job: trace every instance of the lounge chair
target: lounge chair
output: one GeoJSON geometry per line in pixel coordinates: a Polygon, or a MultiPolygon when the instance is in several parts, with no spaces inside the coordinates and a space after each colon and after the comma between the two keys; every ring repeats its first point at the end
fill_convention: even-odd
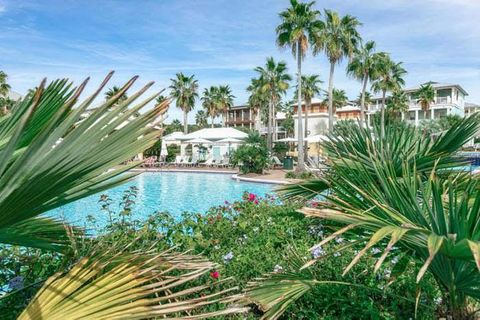
{"type": "Polygon", "coordinates": [[[209,157],[203,164],[202,162],[202,166],[208,167],[213,165],[213,161],[214,161],[212,157],[209,157]]]}
{"type": "Polygon", "coordinates": [[[277,156],[273,156],[272,155],[271,160],[273,164],[273,168],[283,168],[283,164],[282,163],[277,156]]]}
{"type": "Polygon", "coordinates": [[[171,164],[173,164],[175,166],[180,166],[182,161],[182,157],[180,156],[176,156],[175,159],[175,161],[170,163],[171,164]]]}
{"type": "Polygon", "coordinates": [[[190,166],[191,164],[190,160],[189,162],[190,157],[189,156],[186,156],[182,157],[181,165],[186,166],[190,166]]]}

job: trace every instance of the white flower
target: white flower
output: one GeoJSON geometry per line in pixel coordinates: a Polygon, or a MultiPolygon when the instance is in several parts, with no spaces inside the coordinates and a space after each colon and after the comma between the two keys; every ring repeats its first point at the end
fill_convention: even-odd
{"type": "Polygon", "coordinates": [[[231,251],[229,252],[225,255],[223,257],[224,263],[228,263],[232,260],[234,256],[232,252],[231,251]]]}
{"type": "Polygon", "coordinates": [[[398,256],[394,256],[396,257],[392,258],[391,263],[394,264],[398,263],[399,261],[399,257],[398,256]]]}
{"type": "Polygon", "coordinates": [[[219,246],[218,244],[214,246],[214,249],[218,250],[219,248],[220,250],[220,244],[219,246]]]}
{"type": "Polygon", "coordinates": [[[437,305],[440,305],[441,304],[443,300],[442,301],[442,297],[437,297],[434,299],[434,303],[437,305]]]}
{"type": "Polygon", "coordinates": [[[279,273],[283,271],[283,267],[282,266],[277,264],[277,265],[274,266],[273,272],[275,273],[279,273]]]}
{"type": "Polygon", "coordinates": [[[315,259],[317,259],[319,258],[325,254],[325,251],[319,246],[315,247],[311,250],[312,257],[315,259]]]}
{"type": "Polygon", "coordinates": [[[341,256],[341,253],[340,252],[336,252],[332,255],[335,257],[337,257],[341,256]]]}
{"type": "Polygon", "coordinates": [[[335,239],[336,243],[338,243],[339,244],[344,242],[344,238],[340,237],[339,237],[335,239]]]}
{"type": "Polygon", "coordinates": [[[381,252],[381,250],[377,248],[372,248],[371,250],[372,254],[377,254],[381,252]]]}

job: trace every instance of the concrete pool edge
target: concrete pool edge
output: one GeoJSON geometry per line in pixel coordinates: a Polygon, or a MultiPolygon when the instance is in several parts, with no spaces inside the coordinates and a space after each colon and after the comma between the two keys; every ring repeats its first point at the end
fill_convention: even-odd
{"type": "Polygon", "coordinates": [[[240,176],[237,171],[229,170],[217,170],[199,169],[201,170],[193,169],[175,169],[163,168],[165,169],[159,168],[134,168],[129,171],[136,172],[171,172],[194,173],[229,174],[231,174],[231,179],[239,181],[257,183],[271,184],[284,185],[290,184],[293,182],[285,181],[268,179],[245,177],[240,176]]]}

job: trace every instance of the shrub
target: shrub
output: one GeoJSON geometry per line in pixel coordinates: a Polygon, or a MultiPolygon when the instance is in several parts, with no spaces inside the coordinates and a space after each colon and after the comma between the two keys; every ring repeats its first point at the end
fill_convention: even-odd
{"type": "Polygon", "coordinates": [[[245,174],[250,173],[257,173],[261,174],[268,167],[269,163],[268,151],[264,139],[261,138],[258,133],[254,132],[250,132],[248,137],[245,143],[240,146],[232,153],[231,160],[232,164],[236,166],[238,165],[240,169],[241,173],[245,174]]]}

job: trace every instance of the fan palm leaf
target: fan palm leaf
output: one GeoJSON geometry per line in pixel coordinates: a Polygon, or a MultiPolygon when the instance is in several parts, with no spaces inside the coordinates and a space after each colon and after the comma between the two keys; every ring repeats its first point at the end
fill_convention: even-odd
{"type": "MultiPolygon", "coordinates": [[[[59,224],[50,218],[34,219],[43,213],[76,200],[99,192],[120,184],[136,175],[126,171],[139,164],[138,162],[127,165],[120,164],[153,145],[161,134],[161,130],[156,130],[153,126],[168,108],[167,103],[162,103],[138,116],[132,116],[157,97],[157,93],[129,108],[153,83],[148,84],[124,101],[118,102],[137,79],[136,76],[120,89],[118,93],[95,109],[88,109],[114,73],[110,73],[95,93],[79,104],[79,97],[87,83],[88,79],[77,88],[66,80],[57,80],[46,86],[44,80],[33,95],[28,95],[6,116],[0,119],[0,202],[2,209],[0,216],[0,238],[5,243],[20,244],[17,232],[22,226],[23,234],[32,246],[46,248],[45,239],[56,240],[50,236],[59,232],[59,224]],[[91,113],[87,118],[84,113],[91,113]],[[30,232],[27,238],[26,230],[30,232]]],[[[58,236],[58,241],[52,241],[52,248],[61,249],[64,237],[58,236]]]]}
{"type": "Polygon", "coordinates": [[[222,315],[245,312],[249,310],[238,303],[240,296],[231,294],[237,287],[222,288],[224,283],[231,279],[216,281],[216,289],[207,283],[187,285],[198,281],[217,266],[199,256],[173,252],[169,250],[160,253],[148,252],[140,252],[113,254],[109,252],[97,252],[83,258],[70,269],[66,274],[58,273],[48,279],[19,317],[18,320],[51,319],[143,319],[156,317],[174,319],[204,319],[222,315]],[[208,307],[214,305],[221,306],[218,311],[209,311],[208,307]]]}

